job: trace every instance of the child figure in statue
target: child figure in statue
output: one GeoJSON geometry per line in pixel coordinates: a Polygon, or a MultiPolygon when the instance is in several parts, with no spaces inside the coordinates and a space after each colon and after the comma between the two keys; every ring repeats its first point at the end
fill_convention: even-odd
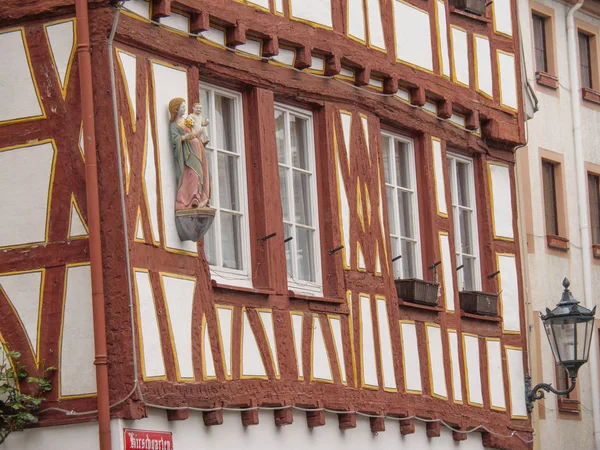
{"type": "Polygon", "coordinates": [[[198,136],[202,144],[205,146],[208,144],[209,140],[207,129],[209,122],[208,118],[203,121],[201,117],[202,107],[200,103],[195,103],[192,107],[192,113],[187,117],[189,118],[191,117],[193,121],[193,130],[198,136]]]}
{"type": "Polygon", "coordinates": [[[175,207],[176,211],[198,208],[204,208],[209,206],[210,184],[208,168],[204,146],[194,128],[193,119],[186,118],[187,106],[183,98],[176,98],[169,101],[170,123],[170,129],[176,168],[177,191],[175,207]]]}

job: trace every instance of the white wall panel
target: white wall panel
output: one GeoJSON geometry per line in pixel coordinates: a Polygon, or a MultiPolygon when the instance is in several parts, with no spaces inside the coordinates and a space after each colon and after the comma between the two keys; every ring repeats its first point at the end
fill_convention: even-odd
{"type": "Polygon", "coordinates": [[[452,263],[452,253],[450,248],[449,237],[448,233],[439,233],[439,238],[441,258],[442,263],[440,268],[441,272],[441,277],[444,289],[443,289],[445,300],[445,306],[447,311],[455,311],[454,273],[452,263]]]}
{"type": "Polygon", "coordinates": [[[279,378],[280,375],[277,350],[276,339],[274,329],[274,321],[272,312],[269,310],[257,310],[264,331],[268,342],[270,353],[272,360],[276,377],[279,378]]]}
{"type": "Polygon", "coordinates": [[[2,102],[0,106],[0,123],[44,116],[43,109],[30,63],[29,54],[25,37],[21,28],[12,31],[0,32],[0,47],[2,51],[2,58],[0,58],[0,98],[2,102]]]}
{"type": "Polygon", "coordinates": [[[146,378],[161,378],[166,376],[161,339],[155,304],[154,295],[152,288],[148,271],[138,269],[134,269],[135,277],[135,285],[137,304],[139,339],[141,347],[143,376],[146,378]]]}
{"type": "Polygon", "coordinates": [[[290,14],[291,18],[307,22],[311,24],[328,28],[332,28],[332,23],[331,0],[289,0],[290,14]]]}
{"type": "Polygon", "coordinates": [[[514,255],[504,254],[497,254],[497,265],[500,272],[498,278],[500,297],[500,306],[503,319],[503,331],[510,333],[520,333],[520,315],[519,304],[518,281],[518,274],[516,268],[516,260],[514,255]]]}
{"type": "Polygon", "coordinates": [[[216,379],[216,372],[215,368],[213,355],[212,351],[211,342],[205,315],[203,315],[202,324],[202,348],[203,370],[203,379],[216,379]]]}
{"type": "Polygon", "coordinates": [[[362,42],[366,42],[364,7],[363,6],[363,0],[347,0],[347,32],[349,36],[362,42]]]}
{"type": "Polygon", "coordinates": [[[153,84],[155,100],[156,130],[159,159],[160,175],[160,198],[163,209],[164,231],[166,248],[177,251],[183,251],[194,254],[198,253],[196,242],[180,241],[175,222],[175,202],[177,186],[175,172],[175,162],[173,155],[170,133],[170,117],[168,109],[169,102],[174,98],[183,98],[187,101],[187,71],[152,61],[153,84]]]}
{"type": "Polygon", "coordinates": [[[284,48],[280,47],[278,55],[273,56],[274,60],[282,64],[289,66],[293,66],[295,61],[296,54],[295,50],[284,48]]]}
{"type": "Polygon", "coordinates": [[[258,57],[262,57],[262,42],[258,40],[252,39],[247,39],[245,44],[239,45],[236,48],[236,50],[258,57]]]}
{"type": "Polygon", "coordinates": [[[488,164],[491,187],[491,191],[493,211],[493,215],[494,237],[499,238],[514,239],[512,198],[509,169],[506,165],[488,164]]]}
{"type": "Polygon", "coordinates": [[[167,310],[171,335],[173,340],[177,375],[180,380],[194,380],[194,369],[192,351],[192,319],[193,303],[195,291],[195,280],[190,278],[185,278],[180,276],[168,274],[161,274],[161,282],[164,294],[167,310]]]}
{"type": "Polygon", "coordinates": [[[442,343],[441,331],[440,326],[426,325],[427,340],[430,375],[430,383],[432,395],[446,399],[448,398],[448,393],[446,384],[444,360],[443,348],[442,343]]]}
{"type": "Polygon", "coordinates": [[[421,393],[422,391],[421,370],[418,349],[419,347],[417,339],[415,323],[400,321],[400,330],[402,345],[402,351],[405,388],[407,392],[416,393],[421,393]]]}
{"type": "Polygon", "coordinates": [[[88,236],[88,231],[87,227],[84,222],[83,218],[80,214],[80,211],[74,196],[72,193],[71,198],[70,219],[69,223],[68,236],[69,239],[75,239],[88,236]]]}
{"type": "Polygon", "coordinates": [[[45,30],[48,40],[53,61],[60,83],[64,99],[69,78],[71,65],[75,54],[75,20],[71,19],[66,21],[45,25],[45,30]]]}
{"type": "Polygon", "coordinates": [[[479,340],[477,336],[463,333],[463,347],[464,357],[466,376],[468,404],[482,406],[483,404],[480,367],[479,340]]]}
{"type": "MultiPolygon", "coordinates": [[[[0,247],[16,246],[25,244],[46,242],[47,226],[51,195],[51,184],[53,179],[56,149],[53,142],[44,142],[33,145],[0,149],[0,247]]],[[[0,92],[0,97],[5,104],[5,99],[0,92]]]]}
{"type": "Polygon", "coordinates": [[[470,63],[468,49],[468,35],[466,31],[455,26],[451,26],[452,57],[454,70],[453,75],[454,81],[468,87],[470,83],[469,84],[470,63]]]}
{"type": "Polygon", "coordinates": [[[437,211],[441,215],[447,217],[448,213],[446,198],[444,175],[446,167],[443,161],[441,140],[437,138],[432,138],[433,165],[435,180],[437,211]]]}
{"type": "Polygon", "coordinates": [[[488,38],[480,35],[474,35],[474,46],[476,74],[476,89],[489,97],[493,97],[492,68],[490,46],[488,38]]]}
{"type": "Polygon", "coordinates": [[[142,0],[129,0],[124,3],[124,8],[146,19],[150,19],[150,5],[148,1],[142,0]]]}
{"type": "Polygon", "coordinates": [[[495,0],[492,4],[493,8],[493,17],[494,31],[498,33],[507,35],[508,36],[512,36],[512,28],[511,5],[511,0],[495,0]]]}
{"type": "Polygon", "coordinates": [[[166,26],[185,33],[189,33],[189,20],[190,20],[188,16],[171,11],[170,15],[159,19],[161,24],[166,25],[166,26]]]}
{"type": "Polygon", "coordinates": [[[222,306],[216,305],[219,333],[219,334],[224,365],[224,369],[226,378],[231,378],[232,374],[232,353],[233,349],[232,345],[233,323],[233,307],[222,306]]]}
{"type": "Polygon", "coordinates": [[[304,375],[303,370],[303,354],[302,350],[303,334],[303,313],[295,312],[291,314],[294,347],[296,356],[298,375],[299,379],[303,379],[304,375]]]}
{"type": "Polygon", "coordinates": [[[428,13],[413,6],[398,0],[394,0],[394,19],[396,50],[396,57],[401,61],[431,71],[433,70],[432,47],[430,25],[430,19],[428,13]]]}
{"type": "Polygon", "coordinates": [[[380,4],[380,0],[366,0],[367,5],[369,33],[369,40],[370,46],[378,49],[385,50],[386,48],[383,28],[381,15],[380,4]]]}
{"type": "Polygon", "coordinates": [[[242,355],[241,360],[241,373],[243,378],[267,378],[267,374],[256,339],[248,318],[247,313],[244,309],[242,315],[242,346],[241,351],[242,355]]]}
{"type": "Polygon", "coordinates": [[[449,53],[448,32],[448,28],[445,2],[440,0],[436,0],[438,31],[438,36],[442,76],[450,77],[451,73],[451,66],[449,53]]]}
{"type": "Polygon", "coordinates": [[[383,385],[384,389],[396,391],[397,389],[394,366],[394,358],[393,354],[389,319],[388,321],[387,304],[386,299],[381,297],[376,297],[378,325],[379,329],[379,339],[381,351],[381,362],[383,374],[383,385]]]}
{"type": "Polygon", "coordinates": [[[344,182],[342,172],[339,154],[336,152],[336,163],[337,185],[339,204],[340,226],[344,248],[342,250],[344,268],[348,270],[351,268],[350,225],[350,210],[344,182]]]}
{"type": "Polygon", "coordinates": [[[332,382],[333,381],[331,368],[329,358],[329,354],[326,347],[323,329],[318,315],[312,315],[312,346],[311,353],[312,357],[311,366],[311,380],[332,382]]]}
{"type": "Polygon", "coordinates": [[[136,61],[136,57],[133,55],[117,49],[117,57],[124,76],[125,88],[127,98],[133,114],[131,118],[134,130],[135,130],[136,113],[137,109],[136,102],[136,86],[137,82],[136,61]]]}
{"type": "Polygon", "coordinates": [[[524,393],[524,374],[522,349],[505,346],[509,384],[510,401],[511,411],[511,417],[516,418],[522,418],[526,419],[528,417],[527,412],[524,393]]]}
{"type": "Polygon", "coordinates": [[[89,264],[68,266],[65,275],[65,289],[63,309],[63,321],[61,331],[59,366],[60,372],[59,397],[84,396],[95,394],[96,390],[96,373],[94,363],[94,346],[91,279],[91,273],[89,264]]]}
{"type": "Polygon", "coordinates": [[[488,370],[488,383],[490,399],[490,404],[493,410],[494,409],[506,410],[506,406],[504,385],[502,360],[501,355],[501,347],[500,340],[496,339],[486,339],[486,346],[488,370]]]}
{"type": "Polygon", "coordinates": [[[157,184],[154,139],[152,134],[149,104],[148,102],[147,109],[147,116],[145,144],[143,171],[144,178],[143,183],[144,194],[150,221],[150,226],[152,241],[156,243],[160,242],[159,228],[157,184]]]}
{"type": "Polygon", "coordinates": [[[342,383],[345,384],[347,383],[346,369],[345,364],[345,357],[342,337],[341,320],[339,316],[333,316],[329,315],[328,317],[330,328],[332,333],[333,341],[335,347],[336,355],[338,359],[338,363],[340,370],[340,375],[342,383]]]}
{"type": "Polygon", "coordinates": [[[218,45],[225,46],[226,44],[226,38],[225,31],[219,28],[210,27],[209,29],[200,33],[204,38],[218,45]]]}
{"type": "Polygon", "coordinates": [[[507,53],[497,50],[497,55],[500,91],[500,102],[502,105],[514,110],[518,110],[517,84],[516,82],[515,63],[515,58],[513,54],[507,53]]]}
{"type": "Polygon", "coordinates": [[[378,387],[377,368],[377,362],[375,350],[374,334],[370,298],[367,294],[359,294],[360,327],[359,331],[362,365],[361,363],[362,372],[361,376],[362,386],[378,387]]]}
{"type": "Polygon", "coordinates": [[[462,388],[462,377],[460,367],[460,356],[457,331],[453,330],[448,330],[448,335],[451,366],[453,399],[455,403],[463,403],[462,388]]]}
{"type": "Polygon", "coordinates": [[[269,10],[269,0],[248,0],[248,4],[257,6],[264,9],[269,10]]]}

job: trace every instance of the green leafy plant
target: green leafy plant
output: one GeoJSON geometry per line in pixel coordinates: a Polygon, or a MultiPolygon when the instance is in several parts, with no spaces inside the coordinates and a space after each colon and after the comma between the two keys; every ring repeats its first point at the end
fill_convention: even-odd
{"type": "Polygon", "coordinates": [[[28,376],[27,370],[19,361],[21,354],[15,351],[2,352],[0,346],[0,446],[11,432],[22,430],[28,425],[38,423],[36,413],[46,394],[52,390],[52,382],[45,377],[47,373],[54,371],[54,367],[44,368],[42,378],[28,376]],[[29,385],[28,394],[22,393],[19,385],[25,386],[29,385]]]}

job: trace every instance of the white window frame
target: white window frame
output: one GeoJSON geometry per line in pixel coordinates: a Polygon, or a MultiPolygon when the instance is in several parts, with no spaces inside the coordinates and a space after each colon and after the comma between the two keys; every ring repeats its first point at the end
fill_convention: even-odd
{"type": "MultiPolygon", "coordinates": [[[[288,276],[288,287],[295,292],[315,296],[323,296],[320,236],[320,225],[318,208],[319,200],[317,188],[317,180],[316,159],[314,139],[314,124],[312,111],[302,109],[279,103],[275,103],[274,107],[275,111],[280,111],[285,113],[285,138],[286,152],[290,152],[288,156],[290,163],[289,165],[283,164],[278,161],[278,173],[281,166],[294,170],[302,171],[302,169],[292,168],[291,163],[291,142],[289,130],[289,118],[288,114],[291,113],[303,119],[307,120],[307,135],[308,155],[310,170],[304,173],[311,172],[311,177],[310,186],[314,196],[311,203],[311,213],[313,218],[314,238],[314,258],[315,282],[296,280],[296,266],[293,267],[291,275],[286,261],[286,269],[288,276]]],[[[293,220],[290,223],[295,231],[296,226],[295,219],[295,207],[292,193],[293,183],[290,179],[287,184],[288,188],[288,198],[290,202],[290,216],[293,220]]],[[[297,248],[293,238],[291,244],[293,249],[297,248]]]]}
{"type": "MultiPolygon", "coordinates": [[[[475,261],[474,266],[474,291],[481,290],[481,257],[479,247],[477,213],[477,208],[475,192],[474,165],[473,159],[453,153],[447,153],[447,159],[453,165],[449,178],[452,201],[453,222],[454,230],[454,247],[457,267],[462,264],[462,248],[459,211],[461,209],[472,210],[471,228],[473,232],[473,245],[475,261]],[[457,161],[468,165],[468,180],[471,208],[458,205],[458,186],[456,164],[457,161]]],[[[462,270],[458,270],[457,275],[458,287],[459,291],[464,290],[464,275],[462,270]]]]}
{"type": "Polygon", "coordinates": [[[238,153],[231,152],[224,150],[216,150],[211,144],[215,142],[216,132],[216,123],[213,117],[209,117],[210,121],[208,128],[209,143],[205,146],[214,152],[211,165],[208,170],[211,184],[211,207],[217,209],[212,227],[215,233],[217,265],[209,265],[212,279],[221,284],[244,287],[252,287],[251,256],[250,252],[249,231],[248,202],[246,167],[246,156],[245,149],[242,93],[206,83],[200,82],[199,89],[211,92],[209,96],[210,108],[206,105],[202,105],[203,109],[202,117],[208,117],[207,108],[213,115],[215,110],[214,93],[234,100],[234,123],[238,153]],[[222,254],[218,182],[216,178],[218,174],[218,163],[217,152],[235,156],[240,159],[238,178],[238,192],[240,204],[239,212],[242,217],[240,227],[240,233],[241,259],[244,269],[240,270],[222,267],[222,254]]]}
{"type": "MultiPolygon", "coordinates": [[[[419,279],[423,279],[421,248],[420,242],[421,242],[418,200],[418,189],[416,175],[416,166],[414,144],[413,140],[404,136],[382,130],[381,136],[389,139],[389,143],[393,147],[389,149],[391,158],[390,163],[390,172],[393,179],[393,185],[384,180],[387,194],[387,187],[394,188],[394,194],[391,205],[387,205],[388,209],[392,210],[396,217],[394,231],[390,223],[390,240],[395,239],[410,241],[415,243],[415,277],[419,279]],[[413,239],[400,236],[400,215],[398,197],[398,191],[408,192],[412,192],[412,211],[413,213],[412,222],[415,238],[413,239]],[[396,150],[395,145],[396,140],[408,145],[409,170],[409,174],[412,190],[407,189],[398,185],[396,178],[396,161],[395,154],[396,150]]],[[[394,278],[406,278],[403,273],[402,260],[392,263],[394,278]],[[399,267],[399,272],[396,271],[395,267],[399,267]]],[[[397,257],[401,253],[394,253],[391,257],[397,257]]],[[[382,138],[382,148],[384,146],[382,138]]]]}

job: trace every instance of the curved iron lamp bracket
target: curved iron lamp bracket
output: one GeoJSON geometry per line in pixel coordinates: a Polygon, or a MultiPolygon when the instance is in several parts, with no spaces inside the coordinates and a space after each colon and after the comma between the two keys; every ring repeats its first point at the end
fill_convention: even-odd
{"type": "Polygon", "coordinates": [[[557,395],[564,395],[568,394],[574,390],[576,386],[576,377],[570,377],[571,386],[564,390],[557,390],[550,385],[552,384],[540,383],[531,388],[531,378],[529,374],[525,374],[525,386],[526,404],[528,412],[531,413],[533,409],[533,403],[538,400],[545,398],[545,392],[551,392],[557,395]]]}

